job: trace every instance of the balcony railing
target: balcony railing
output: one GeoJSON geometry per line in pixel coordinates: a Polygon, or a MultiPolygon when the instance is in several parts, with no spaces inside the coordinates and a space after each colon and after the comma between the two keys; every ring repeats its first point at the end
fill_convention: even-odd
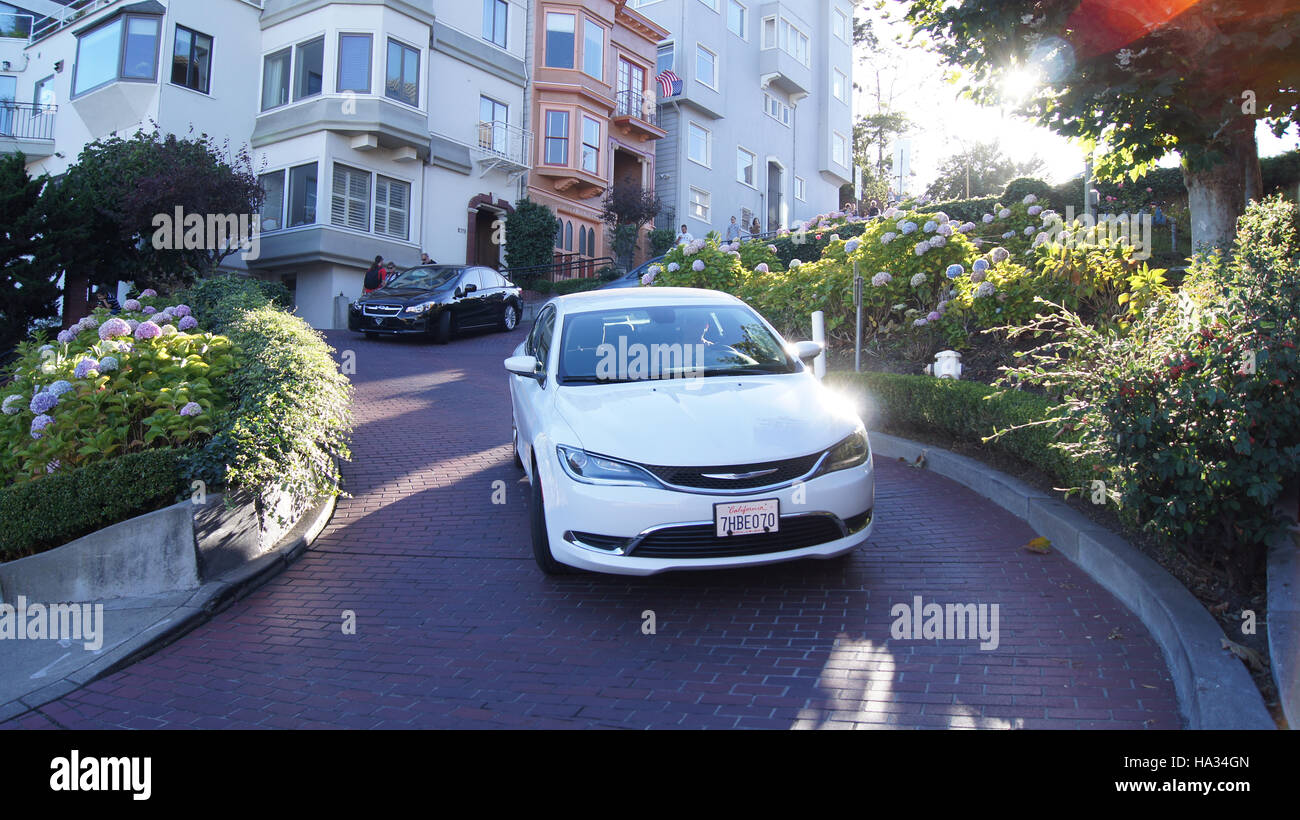
{"type": "Polygon", "coordinates": [[[529,166],[532,148],[532,132],[500,121],[479,121],[476,126],[476,140],[474,145],[478,150],[478,160],[486,167],[512,167],[517,170],[526,170],[529,166]]]}
{"type": "MultiPolygon", "coordinates": [[[[101,9],[119,2],[119,0],[74,0],[65,6],[54,16],[38,17],[34,25],[29,26],[30,32],[29,42],[35,42],[49,36],[76,21],[101,9]]],[[[264,0],[242,0],[240,1],[262,10],[264,0]]]]}
{"type": "Polygon", "coordinates": [[[616,99],[615,116],[625,117],[633,117],[647,123],[657,126],[657,102],[655,97],[647,95],[636,89],[627,89],[616,93],[616,99]]]}
{"type": "Polygon", "coordinates": [[[34,18],[32,14],[4,12],[0,14],[0,38],[10,38],[27,40],[31,34],[34,18]]]}
{"type": "Polygon", "coordinates": [[[53,140],[56,106],[0,100],[0,137],[35,140],[53,140]]]}
{"type": "Polygon", "coordinates": [[[500,273],[514,283],[527,288],[539,280],[555,282],[578,278],[590,278],[603,268],[614,266],[615,260],[611,257],[584,257],[579,254],[557,251],[551,264],[502,269],[500,273]]]}

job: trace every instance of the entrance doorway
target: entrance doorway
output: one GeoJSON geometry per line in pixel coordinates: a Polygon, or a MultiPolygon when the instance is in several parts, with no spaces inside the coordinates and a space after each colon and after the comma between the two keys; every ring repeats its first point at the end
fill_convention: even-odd
{"type": "Polygon", "coordinates": [[[783,170],[779,164],[769,160],[767,170],[767,218],[766,231],[775,231],[783,227],[781,214],[783,209],[782,188],[783,170]]]}
{"type": "Polygon", "coordinates": [[[481,265],[495,269],[500,269],[500,246],[493,241],[495,232],[494,223],[496,219],[502,215],[495,211],[480,206],[475,215],[475,238],[471,264],[481,265]]]}

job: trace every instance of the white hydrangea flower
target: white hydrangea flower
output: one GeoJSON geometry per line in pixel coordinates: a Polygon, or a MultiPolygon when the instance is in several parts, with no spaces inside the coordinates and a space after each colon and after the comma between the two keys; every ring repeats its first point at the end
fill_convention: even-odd
{"type": "Polygon", "coordinates": [[[982,216],[982,221],[986,224],[992,223],[994,221],[994,217],[992,213],[987,213],[982,216]]]}
{"type": "Polygon", "coordinates": [[[935,221],[931,220],[925,222],[923,228],[924,232],[929,233],[933,233],[937,229],[938,225],[935,221]]]}
{"type": "Polygon", "coordinates": [[[1004,208],[999,211],[998,216],[999,219],[1007,219],[1011,214],[1011,210],[1004,208]]]}
{"type": "Polygon", "coordinates": [[[953,232],[952,226],[947,223],[941,223],[936,230],[938,234],[945,237],[951,236],[953,232]]]}
{"type": "Polygon", "coordinates": [[[1001,235],[1003,239],[1011,239],[1014,235],[1014,231],[1008,231],[1001,235]]]}
{"type": "Polygon", "coordinates": [[[918,287],[926,282],[927,277],[925,273],[916,273],[911,279],[909,284],[913,287],[918,287]]]}
{"type": "Polygon", "coordinates": [[[667,269],[670,272],[675,272],[681,269],[679,263],[672,262],[668,264],[667,269]]]}
{"type": "Polygon", "coordinates": [[[887,232],[880,237],[880,244],[888,244],[898,237],[897,233],[892,232],[887,232]]]}
{"type": "Polygon", "coordinates": [[[705,268],[705,264],[703,260],[697,259],[692,264],[692,270],[696,272],[702,272],[705,268]]]}
{"type": "Polygon", "coordinates": [[[943,247],[946,243],[946,238],[940,235],[936,235],[929,240],[930,247],[943,247]]]}
{"type": "Polygon", "coordinates": [[[874,275],[871,280],[872,286],[880,287],[885,285],[892,281],[892,277],[891,274],[882,271],[874,275]]]}
{"type": "Polygon", "coordinates": [[[1028,214],[1031,216],[1035,216],[1042,212],[1042,207],[1038,205],[1033,205],[1028,208],[1028,214]]]}
{"type": "Polygon", "coordinates": [[[950,221],[950,217],[944,212],[940,211],[935,213],[935,220],[941,224],[947,223],[950,221]]]}
{"type": "Polygon", "coordinates": [[[1025,227],[1024,232],[1023,230],[1024,235],[1029,236],[1035,232],[1035,226],[1030,225],[1025,227]]]}
{"type": "Polygon", "coordinates": [[[994,295],[995,290],[994,285],[990,282],[985,281],[978,284],[975,293],[975,297],[989,297],[994,295]]]}
{"type": "Polygon", "coordinates": [[[1037,202],[1037,197],[1033,194],[1028,194],[1023,198],[1023,203],[1027,205],[1031,205],[1037,202]]]}
{"type": "Polygon", "coordinates": [[[915,255],[920,256],[924,255],[931,247],[929,242],[923,241],[917,244],[914,249],[915,255]]]}

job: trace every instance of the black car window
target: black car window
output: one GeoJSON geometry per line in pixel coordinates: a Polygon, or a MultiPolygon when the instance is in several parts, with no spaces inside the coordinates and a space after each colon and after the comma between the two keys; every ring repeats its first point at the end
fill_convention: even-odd
{"type": "Polygon", "coordinates": [[[478,270],[471,269],[464,272],[459,283],[459,287],[463,290],[467,290],[469,285],[473,285],[475,289],[480,291],[484,288],[478,270]]]}
{"type": "Polygon", "coordinates": [[[406,270],[388,279],[381,289],[415,288],[433,290],[444,286],[454,280],[458,272],[458,268],[441,266],[433,267],[422,266],[406,270]]]}

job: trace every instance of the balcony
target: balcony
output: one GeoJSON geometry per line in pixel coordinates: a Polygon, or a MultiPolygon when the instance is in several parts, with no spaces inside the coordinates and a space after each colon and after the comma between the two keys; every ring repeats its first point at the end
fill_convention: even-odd
{"type": "Polygon", "coordinates": [[[789,95],[792,102],[796,102],[809,94],[813,87],[811,69],[782,48],[770,47],[760,51],[759,62],[760,83],[764,87],[770,86],[778,89],[789,95]]]}
{"type": "Polygon", "coordinates": [[[477,142],[473,154],[481,176],[493,170],[501,170],[512,180],[528,170],[532,147],[532,132],[503,122],[495,121],[490,122],[480,121],[477,125],[477,142]]]}
{"type": "Polygon", "coordinates": [[[14,153],[20,151],[30,159],[42,159],[50,156],[54,150],[54,129],[57,106],[0,100],[0,153],[14,153]]]}
{"type": "Polygon", "coordinates": [[[656,98],[634,89],[627,89],[617,93],[615,108],[612,119],[612,124],[626,136],[635,138],[641,141],[664,138],[667,132],[658,126],[656,98]]]}

